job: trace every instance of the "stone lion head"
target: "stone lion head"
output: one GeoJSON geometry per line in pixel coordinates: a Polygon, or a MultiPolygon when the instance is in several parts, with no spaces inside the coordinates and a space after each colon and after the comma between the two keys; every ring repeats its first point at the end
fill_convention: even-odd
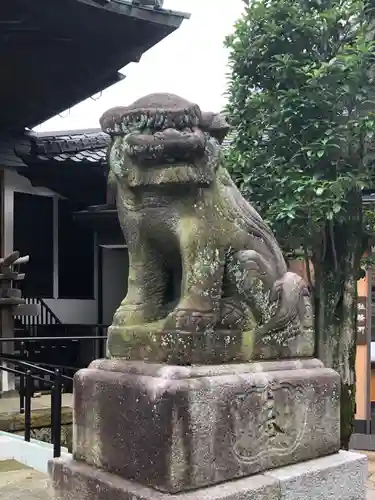
{"type": "Polygon", "coordinates": [[[208,185],[213,181],[219,156],[220,144],[228,133],[229,127],[224,117],[219,114],[201,112],[199,106],[176,95],[159,93],[142,97],[129,106],[113,108],[105,112],[100,120],[102,130],[110,135],[112,139],[108,152],[110,169],[118,179],[125,180],[130,187],[156,185],[189,183],[208,185]]]}

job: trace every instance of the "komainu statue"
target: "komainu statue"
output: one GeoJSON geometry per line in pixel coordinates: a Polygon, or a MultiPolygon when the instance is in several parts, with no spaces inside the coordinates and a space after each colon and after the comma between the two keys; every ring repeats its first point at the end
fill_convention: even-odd
{"type": "Polygon", "coordinates": [[[101,126],[111,137],[108,154],[109,180],[116,191],[119,220],[128,246],[130,263],[127,295],[116,311],[108,334],[107,359],[97,359],[74,376],[74,438],[72,458],[54,459],[49,465],[56,500],[156,499],[160,500],[258,498],[299,498],[309,500],[335,498],[364,500],[365,460],[359,455],[340,453],[340,376],[312,357],[314,349],[310,300],[303,280],[288,270],[274,236],[251,205],[243,199],[226,170],[219,148],[229,128],[221,115],[202,113],[198,106],[174,95],[153,93],[128,107],[111,109],[101,117],[101,126]],[[343,471],[350,489],[341,488],[343,471]],[[282,468],[302,462],[298,467],[282,468]]]}
{"type": "Polygon", "coordinates": [[[186,364],[201,362],[206,363],[312,356],[314,351],[311,304],[307,287],[302,278],[288,271],[280,248],[273,234],[257,212],[241,195],[224,166],[221,144],[229,128],[223,116],[202,112],[198,106],[178,96],[169,94],[152,94],[138,100],[129,106],[110,109],[101,118],[102,129],[112,137],[108,152],[109,180],[116,189],[119,220],[128,247],[130,264],[127,294],[115,314],[109,331],[108,356],[186,364]]]}

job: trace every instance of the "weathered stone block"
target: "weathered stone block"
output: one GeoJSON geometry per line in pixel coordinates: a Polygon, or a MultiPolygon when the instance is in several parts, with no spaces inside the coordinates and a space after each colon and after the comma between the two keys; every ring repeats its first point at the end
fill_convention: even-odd
{"type": "Polygon", "coordinates": [[[367,472],[366,457],[348,452],[340,452],[329,457],[308,461],[302,464],[278,469],[273,472],[240,479],[190,492],[173,495],[162,493],[129,481],[79,462],[58,459],[50,462],[49,467],[54,493],[54,500],[282,500],[365,500],[365,477],[367,472]]]}
{"type": "Polygon", "coordinates": [[[319,360],[282,361],[214,366],[194,366],[188,367],[129,362],[118,360],[97,360],[88,368],[77,373],[75,380],[75,416],[73,454],[75,459],[162,491],[175,492],[214,484],[333,453],[339,450],[339,376],[332,370],[324,368],[319,360]]]}

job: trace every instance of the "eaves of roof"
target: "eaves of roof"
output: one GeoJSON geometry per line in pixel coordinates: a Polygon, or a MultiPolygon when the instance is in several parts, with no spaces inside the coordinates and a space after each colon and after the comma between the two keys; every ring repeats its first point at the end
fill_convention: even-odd
{"type": "Polygon", "coordinates": [[[0,81],[0,133],[19,134],[26,127],[31,128],[125,78],[119,71],[131,62],[138,62],[142,54],[176,30],[189,15],[148,6],[136,5],[132,2],[123,0],[66,0],[62,1],[40,0],[14,0],[0,4],[0,66],[2,70],[0,81]]]}

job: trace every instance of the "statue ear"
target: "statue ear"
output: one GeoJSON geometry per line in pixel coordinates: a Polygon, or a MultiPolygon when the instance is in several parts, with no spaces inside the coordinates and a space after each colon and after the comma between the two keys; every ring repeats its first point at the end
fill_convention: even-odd
{"type": "Polygon", "coordinates": [[[200,126],[202,130],[208,133],[213,137],[217,139],[220,144],[222,143],[229,131],[230,127],[226,120],[225,116],[221,113],[216,114],[211,112],[203,112],[200,126]]]}

